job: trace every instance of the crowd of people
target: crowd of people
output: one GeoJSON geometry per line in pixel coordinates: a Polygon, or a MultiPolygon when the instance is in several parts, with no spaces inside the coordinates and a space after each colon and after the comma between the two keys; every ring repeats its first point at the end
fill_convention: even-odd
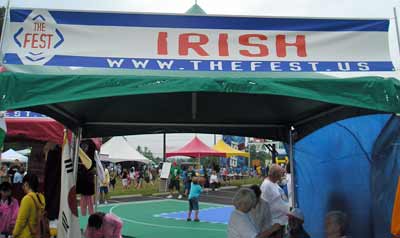
{"type": "MultiPolygon", "coordinates": [[[[228,238],[310,238],[310,236],[303,226],[305,219],[302,211],[298,208],[290,208],[290,183],[288,187],[289,174],[290,168],[286,166],[275,165],[271,165],[269,169],[269,173],[260,186],[254,185],[249,188],[243,188],[238,191],[233,199],[233,204],[235,208],[229,219],[228,232],[228,238]]],[[[183,172],[176,163],[173,163],[170,170],[169,184],[170,192],[168,198],[172,198],[173,190],[180,191],[179,185],[181,177],[184,177],[185,195],[188,195],[188,212],[187,221],[192,221],[192,215],[194,212],[194,221],[200,221],[199,208],[199,198],[205,186],[205,178],[201,176],[190,166],[183,172]]],[[[347,223],[346,214],[340,211],[332,211],[326,214],[325,222],[326,238],[346,238],[346,227],[347,223]]],[[[213,171],[211,176],[209,177],[210,181],[218,180],[217,172],[213,171]]],[[[179,193],[178,200],[183,196],[179,193]]]]}
{"type": "Polygon", "coordinates": [[[149,165],[141,165],[136,168],[133,166],[129,169],[123,169],[119,164],[114,167],[109,166],[111,182],[111,187],[114,191],[118,178],[121,180],[123,189],[126,190],[130,189],[132,187],[136,189],[142,189],[144,182],[148,184],[152,184],[153,185],[158,175],[157,170],[153,168],[149,165]]]}
{"type": "Polygon", "coordinates": [[[12,187],[11,182],[5,181],[0,184],[0,234],[4,237],[27,238],[35,237],[40,230],[38,227],[41,224],[37,224],[45,218],[45,208],[46,204],[44,195],[38,192],[39,182],[37,175],[27,173],[29,174],[24,175],[22,179],[22,187],[25,195],[20,203],[12,196],[12,187]]]}
{"type": "MultiPolygon", "coordinates": [[[[309,234],[305,231],[303,225],[305,221],[302,211],[298,208],[294,208],[290,209],[289,199],[279,184],[280,181],[285,178],[285,170],[280,166],[276,165],[272,165],[269,171],[268,177],[265,178],[261,186],[254,185],[250,188],[243,188],[238,191],[233,199],[233,204],[235,208],[230,218],[228,228],[228,238],[310,238],[309,234]]],[[[340,211],[330,211],[325,218],[325,229],[327,238],[346,238],[346,215],[340,211]]]]}
{"type": "MultiPolygon", "coordinates": [[[[50,234],[47,217],[45,209],[46,203],[44,195],[38,192],[39,184],[38,177],[34,174],[29,174],[29,173],[22,177],[22,185],[25,195],[20,203],[12,196],[12,184],[7,181],[1,182],[0,187],[0,237],[26,238],[47,237],[44,233],[50,234]]],[[[119,218],[111,214],[95,213],[93,211],[89,211],[90,214],[87,227],[85,233],[85,238],[112,238],[121,238],[122,222],[119,218]]]]}
{"type": "MultiPolygon", "coordinates": [[[[230,216],[228,227],[228,238],[247,238],[251,237],[258,238],[311,238],[303,226],[305,219],[302,211],[298,208],[290,208],[289,198],[291,194],[286,191],[283,185],[288,178],[285,168],[273,164],[269,169],[269,173],[260,186],[254,185],[249,188],[241,188],[233,198],[233,204],[235,209],[230,216]]],[[[0,237],[31,238],[36,237],[38,232],[44,232],[38,228],[39,223],[46,220],[46,200],[44,195],[39,192],[39,179],[35,174],[27,173],[22,169],[18,167],[12,177],[1,172],[2,183],[0,185],[0,237]],[[21,201],[13,197],[13,183],[20,183],[24,194],[21,201]]],[[[187,222],[199,222],[201,217],[199,199],[206,185],[213,189],[217,189],[221,177],[214,169],[209,176],[206,171],[202,175],[191,166],[183,170],[174,162],[170,168],[169,186],[171,194],[167,197],[172,198],[174,188],[178,191],[179,199],[186,195],[188,202],[187,222]],[[183,195],[180,191],[181,181],[184,186],[183,195]]],[[[93,170],[83,170],[78,173],[78,185],[77,191],[80,195],[81,209],[82,216],[89,215],[88,224],[84,233],[85,238],[96,238],[121,237],[123,222],[114,215],[94,211],[93,204],[94,185],[95,181],[93,170]]],[[[332,211],[326,214],[325,222],[326,238],[346,238],[346,232],[347,216],[341,211],[332,211]]],[[[99,163],[100,168],[95,169],[104,173],[98,173],[101,194],[100,201],[106,203],[106,195],[114,180],[121,176],[123,180],[130,176],[129,174],[124,178],[124,171],[120,176],[113,167],[104,167],[99,163]]],[[[4,166],[0,171],[5,171],[4,166]]]]}
{"type": "Polygon", "coordinates": [[[174,191],[178,193],[178,199],[182,199],[183,196],[188,197],[190,193],[193,180],[196,176],[196,182],[200,184],[205,188],[209,188],[214,191],[218,189],[221,185],[221,178],[218,174],[216,170],[206,169],[201,168],[197,170],[191,165],[186,168],[182,170],[180,166],[174,161],[170,170],[168,182],[168,186],[170,194],[167,198],[173,198],[174,191]],[[183,191],[184,191],[182,196],[181,184],[182,183],[184,187],[183,191]]]}

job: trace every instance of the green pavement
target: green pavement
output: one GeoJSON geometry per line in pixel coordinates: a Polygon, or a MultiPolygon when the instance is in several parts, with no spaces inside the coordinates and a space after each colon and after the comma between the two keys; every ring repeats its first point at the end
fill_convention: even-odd
{"type": "MultiPolygon", "coordinates": [[[[170,200],[155,200],[149,201],[113,204],[99,207],[98,210],[106,213],[111,212],[121,218],[124,222],[123,235],[126,236],[138,238],[213,238],[226,237],[226,225],[222,224],[215,224],[203,222],[198,223],[157,217],[158,214],[182,211],[186,211],[188,206],[186,201],[170,200]]],[[[223,205],[200,203],[201,209],[224,206],[223,205]]],[[[82,228],[86,227],[87,217],[82,217],[80,220],[82,228]]]]}

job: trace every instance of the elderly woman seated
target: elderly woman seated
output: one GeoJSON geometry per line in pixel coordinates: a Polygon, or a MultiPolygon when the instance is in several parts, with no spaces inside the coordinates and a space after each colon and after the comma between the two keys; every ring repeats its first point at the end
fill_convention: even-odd
{"type": "Polygon", "coordinates": [[[272,233],[281,228],[279,224],[273,225],[269,230],[263,231],[259,231],[258,227],[255,222],[251,217],[249,212],[250,212],[252,208],[256,206],[257,199],[255,194],[252,190],[245,188],[241,188],[236,194],[233,199],[233,204],[235,208],[231,215],[228,227],[228,238],[265,238],[269,237],[272,233]]]}

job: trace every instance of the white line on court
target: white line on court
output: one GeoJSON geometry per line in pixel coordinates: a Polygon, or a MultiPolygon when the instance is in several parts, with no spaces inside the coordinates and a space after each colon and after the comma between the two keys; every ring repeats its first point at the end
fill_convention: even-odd
{"type": "Polygon", "coordinates": [[[224,199],[228,199],[232,200],[232,197],[220,196],[214,195],[204,194],[204,197],[212,197],[224,199]]]}
{"type": "MultiPolygon", "coordinates": [[[[137,224],[155,227],[164,228],[169,228],[187,230],[211,231],[227,232],[225,231],[227,230],[220,229],[208,228],[190,227],[162,225],[152,223],[137,221],[130,219],[120,217],[121,220],[132,223],[137,224]]],[[[119,207],[123,205],[136,204],[140,204],[156,202],[175,201],[173,202],[187,203],[187,201],[178,200],[172,199],[154,199],[156,200],[151,200],[135,202],[125,202],[114,205],[106,205],[102,207],[111,206],[109,213],[111,213],[119,217],[118,215],[113,212],[115,208],[119,207]]],[[[201,202],[204,204],[208,205],[212,205],[222,207],[226,207],[226,205],[225,205],[214,203],[201,202]]]]}
{"type": "MultiPolygon", "coordinates": [[[[160,202],[171,201],[167,199],[151,199],[153,200],[140,201],[124,202],[117,203],[119,204],[117,205],[121,205],[138,204],[142,204],[156,202],[160,202]]],[[[102,208],[107,207],[112,207],[116,205],[117,204],[110,204],[104,205],[106,204],[102,204],[97,206],[102,208]]]]}
{"type": "MultiPolygon", "coordinates": [[[[214,203],[206,202],[198,201],[202,204],[215,206],[220,207],[226,207],[231,205],[222,204],[214,203]]],[[[173,199],[169,200],[165,200],[167,201],[171,201],[187,203],[189,201],[184,200],[180,200],[173,199]]]]}
{"type": "MultiPolygon", "coordinates": [[[[186,218],[177,218],[165,217],[170,214],[187,213],[187,210],[184,211],[180,211],[168,213],[164,213],[158,214],[153,215],[153,217],[169,219],[182,220],[186,220],[186,218]]],[[[225,206],[212,207],[208,208],[200,209],[200,212],[205,211],[207,211],[217,209],[228,207],[232,207],[234,206],[227,205],[225,206]]],[[[207,223],[218,224],[223,224],[227,225],[229,223],[223,222],[213,222],[207,221],[207,223]]]]}
{"type": "MultiPolygon", "coordinates": [[[[137,224],[150,226],[155,227],[163,228],[167,228],[171,229],[171,228],[175,229],[192,230],[210,231],[226,232],[226,230],[221,229],[203,228],[187,227],[164,225],[160,225],[151,223],[141,222],[129,219],[121,218],[124,221],[137,224]]],[[[116,215],[115,213],[114,215],[116,215]]]]}
{"type": "MultiPolygon", "coordinates": [[[[162,225],[144,222],[142,222],[130,219],[122,218],[120,217],[121,220],[132,223],[137,224],[150,226],[154,227],[174,229],[192,230],[211,231],[226,232],[226,230],[220,229],[206,228],[186,227],[178,226],[162,225]]],[[[136,204],[142,203],[140,204],[147,203],[158,201],[174,201],[174,200],[151,200],[152,201],[135,202],[123,203],[112,206],[109,212],[110,213],[115,215],[118,216],[118,215],[113,212],[115,208],[125,205],[137,203],[136,204]]],[[[179,203],[179,200],[175,200],[175,201],[178,201],[179,203]]],[[[186,202],[184,201],[180,201],[181,202],[186,202]]]]}

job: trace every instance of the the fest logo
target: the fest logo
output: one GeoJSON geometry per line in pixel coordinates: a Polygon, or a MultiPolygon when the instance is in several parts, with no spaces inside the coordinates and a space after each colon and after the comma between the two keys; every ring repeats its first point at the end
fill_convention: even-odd
{"type": "Polygon", "coordinates": [[[56,27],[57,25],[55,21],[48,11],[40,10],[34,10],[29,14],[25,20],[13,35],[13,39],[18,49],[18,56],[24,64],[35,65],[43,65],[51,59],[55,54],[58,48],[61,47],[64,42],[64,37],[60,30],[56,27]]]}

